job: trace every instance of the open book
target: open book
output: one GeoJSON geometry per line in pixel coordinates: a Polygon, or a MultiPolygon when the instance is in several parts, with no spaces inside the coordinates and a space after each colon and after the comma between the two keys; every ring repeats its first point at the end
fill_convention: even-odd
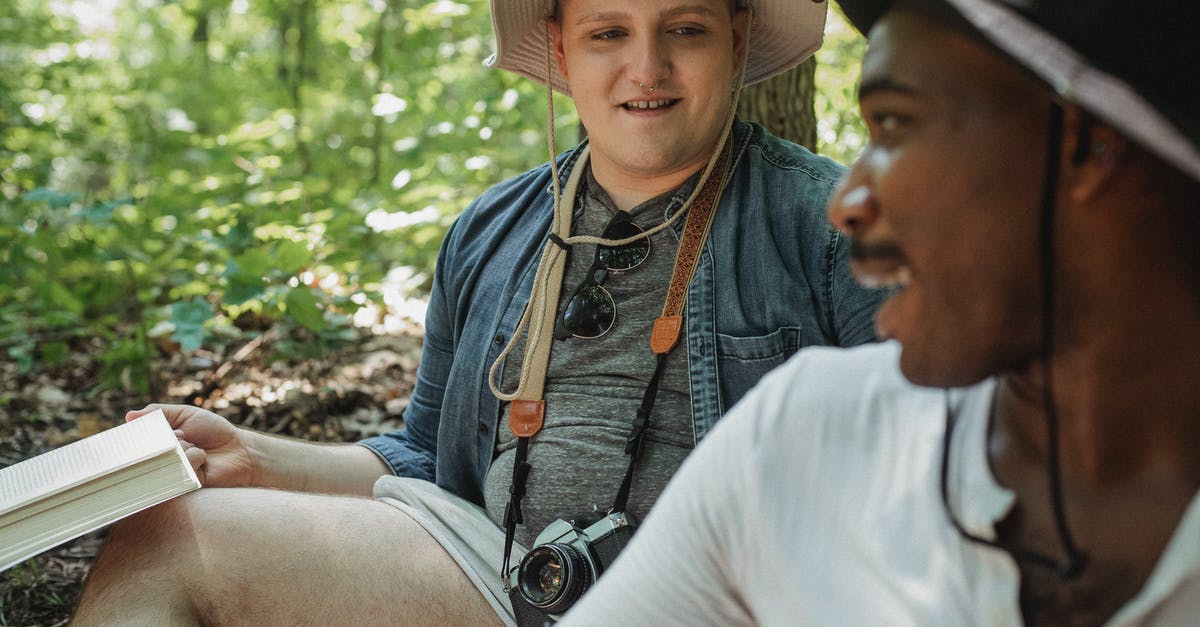
{"type": "Polygon", "coordinates": [[[161,410],[0,470],[0,572],[43,551],[156,504],[198,488],[200,484],[171,427],[161,410]]]}

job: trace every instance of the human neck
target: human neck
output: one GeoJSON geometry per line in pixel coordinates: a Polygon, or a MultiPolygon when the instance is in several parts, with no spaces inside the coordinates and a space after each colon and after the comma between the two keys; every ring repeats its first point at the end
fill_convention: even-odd
{"type": "MultiPolygon", "coordinates": [[[[1038,365],[1000,379],[997,389],[988,447],[990,467],[998,482],[1014,492],[1017,502],[997,528],[998,537],[1007,544],[1054,557],[1063,557],[1068,544],[1055,521],[1055,510],[1062,512],[1071,542],[1087,556],[1087,565],[1078,580],[1062,581],[1049,571],[1021,563],[1021,603],[1027,625],[1098,624],[1112,615],[1144,585],[1200,489],[1200,396],[1196,391],[1197,359],[1183,351],[1158,352],[1138,346],[1124,352],[1101,346],[1091,351],[1064,351],[1054,360],[1051,386],[1059,429],[1057,452],[1048,451],[1047,416],[1043,399],[1047,370],[1038,365]],[[1049,460],[1052,455],[1059,462],[1059,497],[1054,496],[1049,460]]],[[[1178,347],[1194,347],[1196,338],[1184,333],[1177,340],[1178,347]]]]}
{"type": "Polygon", "coordinates": [[[697,172],[703,169],[707,162],[689,164],[683,167],[657,172],[635,172],[603,159],[598,159],[593,156],[591,163],[593,177],[609,196],[618,210],[627,211],[648,200],[679,187],[697,172]]]}
{"type": "Polygon", "coordinates": [[[1200,486],[1200,354],[1194,348],[1200,344],[1200,314],[1187,321],[1171,313],[1170,304],[1139,309],[1162,313],[1156,320],[1141,320],[1127,300],[1122,311],[1111,309],[1104,318],[1104,330],[1056,349],[1050,377],[1044,364],[1038,363],[1000,378],[993,431],[1009,448],[1001,453],[1026,462],[1046,459],[1046,411],[1043,392],[1049,378],[1060,430],[1060,450],[1064,479],[1084,489],[1103,490],[1117,483],[1160,477],[1176,477],[1185,485],[1200,486]]]}

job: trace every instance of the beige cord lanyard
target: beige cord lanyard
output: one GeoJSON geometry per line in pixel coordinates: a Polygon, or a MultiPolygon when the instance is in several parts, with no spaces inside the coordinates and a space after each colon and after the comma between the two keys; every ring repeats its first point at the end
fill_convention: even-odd
{"type": "MultiPolygon", "coordinates": [[[[642,449],[643,437],[654,402],[661,373],[668,355],[678,343],[682,325],[682,314],[688,285],[695,271],[715,213],[716,206],[725,182],[732,143],[727,136],[721,153],[688,211],[662,313],[653,324],[650,346],[656,357],[656,366],[631,429],[626,448],[630,462],[613,507],[613,512],[624,511],[632,478],[633,467],[642,449]]],[[[526,354],[537,360],[533,365],[536,372],[525,382],[510,405],[509,424],[517,442],[513,479],[509,489],[510,499],[504,514],[505,544],[501,576],[507,592],[509,564],[516,526],[524,521],[520,505],[531,466],[527,461],[529,440],[542,428],[546,403],[542,397],[558,295],[561,285],[563,263],[556,268],[551,268],[545,298],[556,306],[542,309],[540,319],[530,331],[529,344],[533,344],[536,338],[543,350],[526,354]]],[[[579,163],[573,171],[564,194],[573,204],[583,164],[579,163]]],[[[553,228],[545,254],[566,252],[562,236],[553,228]]],[[[568,207],[565,230],[569,232],[569,216],[573,208],[568,207]]]]}

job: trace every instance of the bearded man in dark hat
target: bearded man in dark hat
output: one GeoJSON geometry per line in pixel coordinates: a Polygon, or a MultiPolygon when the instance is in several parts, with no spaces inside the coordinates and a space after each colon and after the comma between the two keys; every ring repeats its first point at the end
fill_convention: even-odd
{"type": "Polygon", "coordinates": [[[805,349],[748,395],[686,462],[622,558],[567,620],[567,624],[808,625],[1196,625],[1200,617],[1200,146],[1199,2],[1163,0],[1133,3],[1110,0],[840,0],[849,18],[869,39],[858,96],[871,141],[830,202],[829,220],[853,239],[852,266],[860,280],[893,291],[876,316],[882,344],[843,351],[805,349]]]}

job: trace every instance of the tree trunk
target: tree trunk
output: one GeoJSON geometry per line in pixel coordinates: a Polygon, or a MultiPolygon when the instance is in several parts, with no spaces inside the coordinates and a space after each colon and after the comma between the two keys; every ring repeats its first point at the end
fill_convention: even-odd
{"type": "Polygon", "coordinates": [[[742,94],[739,105],[739,114],[742,119],[760,123],[775,135],[802,145],[815,151],[816,137],[816,118],[814,106],[816,60],[812,57],[796,68],[745,89],[742,94]]]}
{"type": "MultiPolygon", "coordinates": [[[[212,8],[208,6],[202,6],[195,15],[195,25],[191,38],[200,57],[200,78],[198,82],[202,85],[209,85],[212,78],[211,72],[212,60],[209,53],[210,29],[212,18],[212,8]]],[[[189,114],[196,123],[196,132],[201,135],[208,135],[212,127],[210,120],[210,112],[209,108],[189,107],[189,114]]]]}
{"type": "Polygon", "coordinates": [[[302,174],[308,174],[311,170],[311,160],[309,148],[304,138],[304,127],[306,115],[304,104],[303,90],[305,82],[313,75],[309,65],[310,39],[313,35],[314,0],[298,0],[295,6],[294,23],[286,17],[281,21],[282,49],[280,55],[286,58],[289,47],[293,48],[293,64],[289,69],[285,61],[280,65],[286,68],[285,78],[294,116],[293,134],[302,174]],[[286,24],[295,24],[290,28],[286,24]]]}
{"type": "MultiPolygon", "coordinates": [[[[400,0],[388,0],[383,7],[374,30],[372,52],[366,66],[368,76],[373,76],[371,98],[381,93],[387,80],[389,69],[386,62],[387,58],[386,49],[388,45],[387,35],[393,32],[391,18],[400,0]]],[[[371,126],[370,143],[372,155],[368,186],[372,186],[378,183],[382,175],[383,151],[383,143],[386,126],[386,122],[382,116],[371,115],[371,126]]],[[[395,34],[402,40],[404,35],[402,29],[395,29],[395,34]]],[[[396,41],[392,46],[400,50],[402,41],[396,41]]]]}

